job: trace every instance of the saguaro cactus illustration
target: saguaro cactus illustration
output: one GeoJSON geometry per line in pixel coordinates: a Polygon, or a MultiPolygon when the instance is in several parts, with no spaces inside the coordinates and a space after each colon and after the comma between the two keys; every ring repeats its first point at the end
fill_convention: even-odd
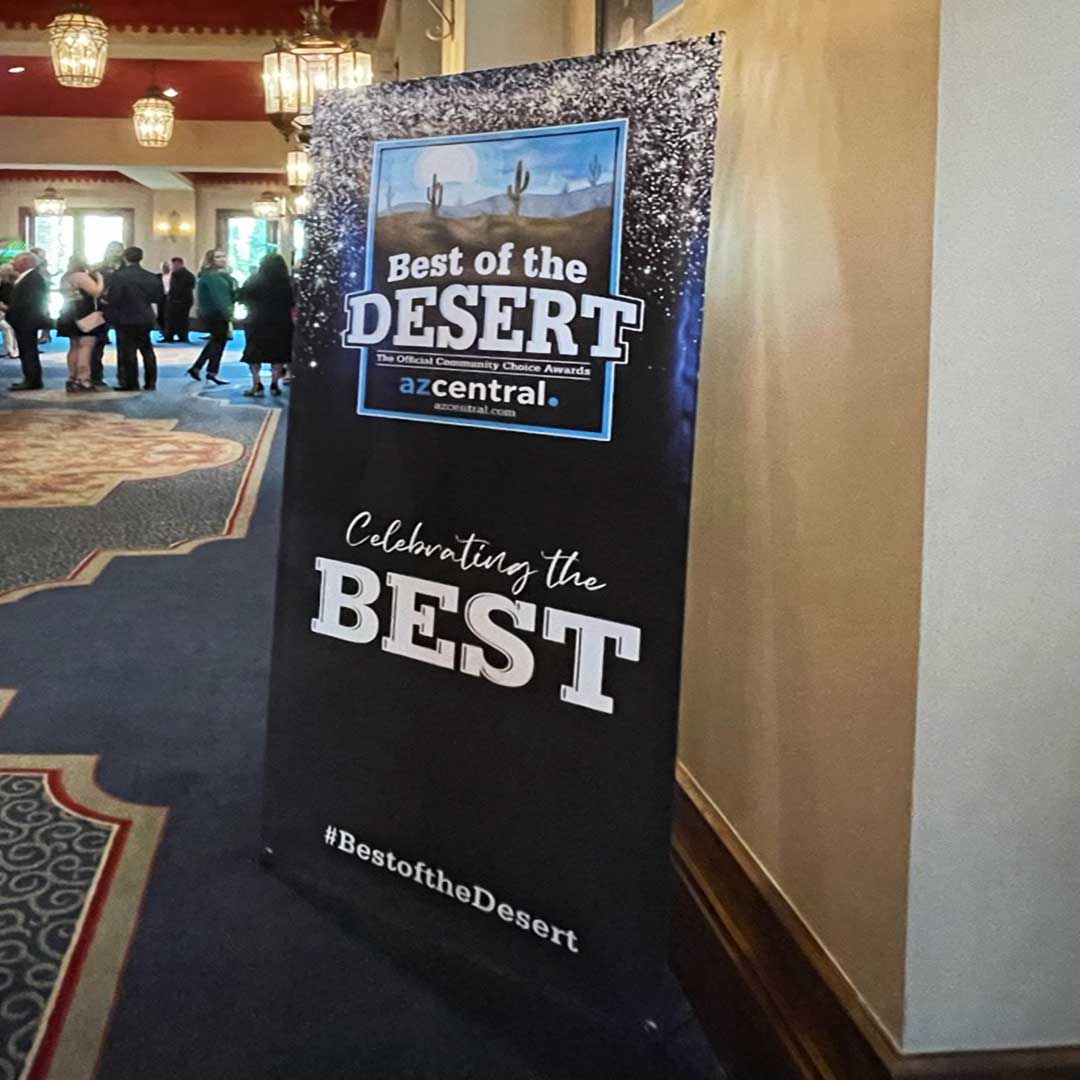
{"type": "Polygon", "coordinates": [[[594,156],[590,162],[588,168],[588,174],[590,182],[590,186],[598,186],[602,173],[602,165],[598,157],[594,156]]]}
{"type": "Polygon", "coordinates": [[[516,166],[513,184],[507,186],[507,195],[511,202],[514,216],[519,216],[520,208],[523,194],[529,185],[531,172],[524,169],[523,161],[519,159],[516,166]]]}
{"type": "Polygon", "coordinates": [[[393,205],[394,188],[391,186],[387,186],[386,191],[386,210],[389,211],[392,209],[393,205]]]}
{"type": "Polygon", "coordinates": [[[444,192],[443,184],[439,182],[437,173],[433,173],[431,186],[426,190],[426,195],[432,215],[437,215],[442,205],[444,192]]]}

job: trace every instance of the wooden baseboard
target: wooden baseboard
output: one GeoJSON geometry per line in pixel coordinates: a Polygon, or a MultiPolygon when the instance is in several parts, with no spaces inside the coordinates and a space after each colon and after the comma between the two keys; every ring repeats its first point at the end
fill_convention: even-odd
{"type": "Polygon", "coordinates": [[[690,774],[679,766],[674,804],[673,857],[676,883],[671,961],[707,1035],[740,1080],[1080,1080],[1080,1047],[916,1055],[901,1053],[800,919],[697,786],[690,774]]]}

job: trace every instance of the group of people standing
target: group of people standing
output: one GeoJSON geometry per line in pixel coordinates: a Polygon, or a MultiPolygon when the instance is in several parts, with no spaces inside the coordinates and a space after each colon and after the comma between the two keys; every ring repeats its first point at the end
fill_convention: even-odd
{"type": "MultiPolygon", "coordinates": [[[[150,333],[158,325],[162,342],[189,342],[191,309],[194,304],[209,339],[187,374],[200,381],[205,366],[207,381],[226,386],[219,374],[222,355],[232,335],[234,308],[239,300],[247,305],[245,362],[252,372],[252,386],[243,392],[248,396],[262,396],[261,364],[271,364],[271,393],[278,394],[292,349],[293,290],[286,261],[277,253],[265,256],[258,269],[241,288],[229,272],[226,253],[217,248],[207,251],[197,279],[177,256],[157,274],[142,268],[143,249],[114,243],[108,246],[103,261],[92,268],[83,257],[73,255],[59,285],[65,302],[55,326],[59,335],[69,338],[67,391],[71,393],[93,392],[105,387],[104,354],[110,327],[116,331],[117,391],[139,390],[139,356],[143,366],[142,390],[157,389],[157,359],[150,333]]],[[[53,326],[48,307],[49,285],[42,252],[33,250],[16,256],[6,277],[0,274],[0,310],[13,335],[24,377],[10,386],[13,392],[43,388],[39,341],[53,326]]]]}

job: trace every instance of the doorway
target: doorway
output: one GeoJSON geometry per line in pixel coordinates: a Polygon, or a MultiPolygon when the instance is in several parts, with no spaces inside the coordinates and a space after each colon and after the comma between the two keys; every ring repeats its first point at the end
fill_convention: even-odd
{"type": "Polygon", "coordinates": [[[133,241],[134,223],[134,211],[129,209],[73,209],[61,216],[37,216],[27,209],[23,211],[24,220],[23,235],[29,246],[43,248],[47,259],[47,275],[50,281],[50,313],[54,318],[59,314],[63,301],[58,287],[72,255],[79,255],[92,265],[101,262],[108,243],[116,241],[128,247],[133,241]]]}
{"type": "Polygon", "coordinates": [[[306,230],[306,220],[302,217],[295,217],[292,223],[292,261],[294,269],[301,262],[306,252],[307,245],[306,230]]]}
{"type": "MultiPolygon", "coordinates": [[[[258,218],[242,211],[219,210],[217,216],[217,248],[225,252],[228,259],[228,269],[238,285],[242,285],[258,268],[260,262],[264,256],[279,251],[279,222],[258,218]]],[[[247,313],[242,304],[236,306],[235,320],[240,323],[247,313]]]]}

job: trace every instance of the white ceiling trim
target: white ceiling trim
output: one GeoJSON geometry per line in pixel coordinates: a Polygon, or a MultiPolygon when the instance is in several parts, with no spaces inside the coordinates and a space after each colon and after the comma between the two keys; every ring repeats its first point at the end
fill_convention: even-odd
{"type": "Polygon", "coordinates": [[[194,189],[193,183],[180,173],[163,168],[131,166],[118,166],[117,171],[132,180],[149,189],[159,191],[190,191],[194,189]]]}

